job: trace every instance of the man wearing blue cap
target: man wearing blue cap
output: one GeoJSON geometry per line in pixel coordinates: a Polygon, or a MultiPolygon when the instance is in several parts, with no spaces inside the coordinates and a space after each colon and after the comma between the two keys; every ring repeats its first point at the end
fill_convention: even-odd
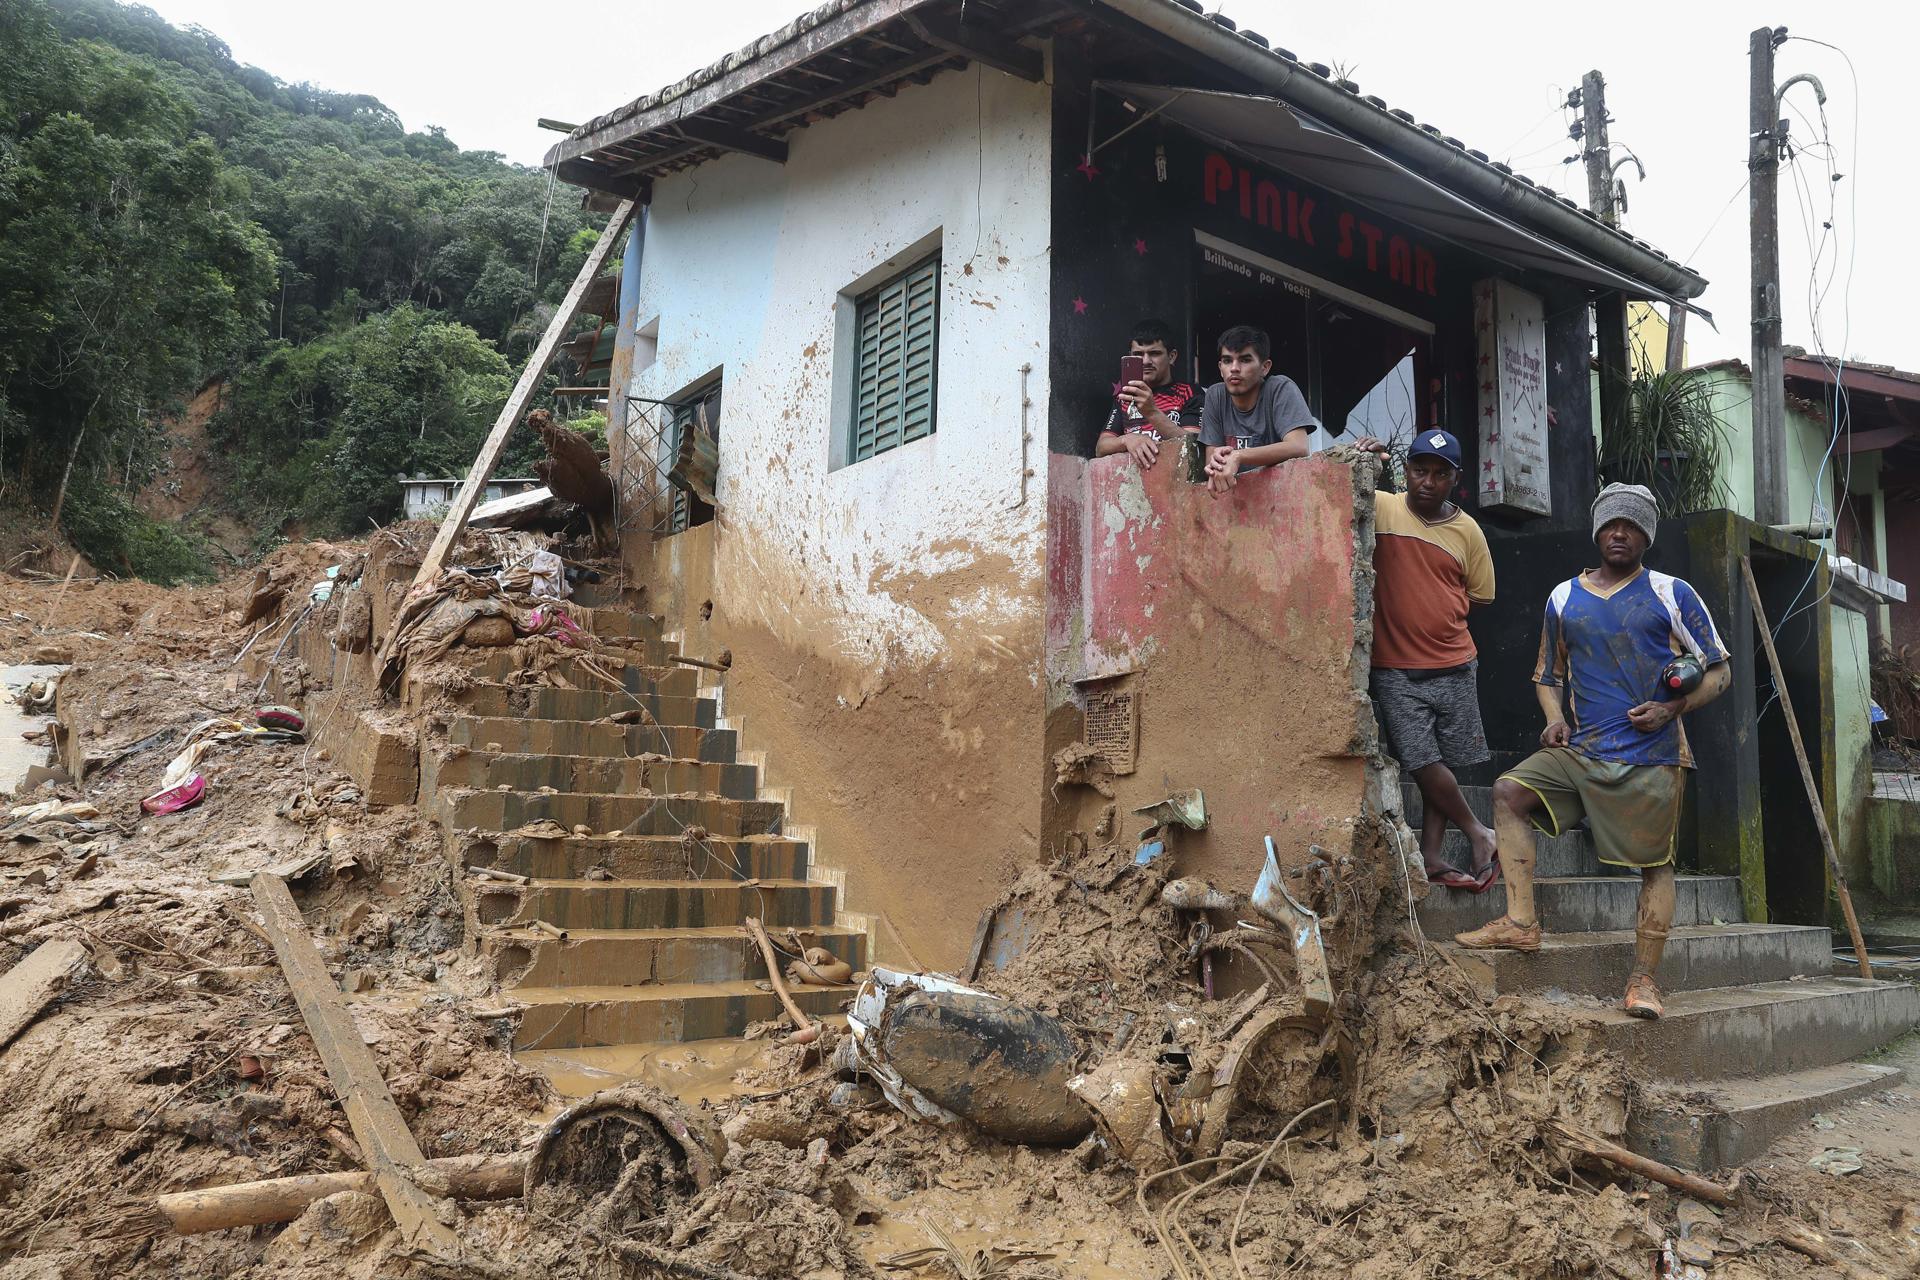
{"type": "MultiPolygon", "coordinates": [[[[1432,428],[1415,437],[1407,451],[1405,494],[1382,493],[1376,496],[1375,599],[1371,686],[1383,729],[1400,764],[1419,786],[1423,802],[1421,848],[1429,881],[1445,887],[1484,892],[1495,878],[1496,833],[1471,812],[1452,770],[1486,761],[1489,755],[1477,702],[1477,650],[1466,623],[1469,608],[1493,601],[1494,575],[1486,539],[1476,522],[1449,500],[1462,464],[1457,438],[1445,431],[1432,428]],[[1449,820],[1467,836],[1472,848],[1471,872],[1445,863],[1440,853],[1449,820]]],[[[1382,443],[1370,436],[1356,442],[1358,448],[1383,451],[1382,443]]]]}
{"type": "Polygon", "coordinates": [[[1644,485],[1608,484],[1592,506],[1592,531],[1603,563],[1555,587],[1547,603],[1534,684],[1546,721],[1539,750],[1498,779],[1494,789],[1496,825],[1507,893],[1506,915],[1455,940],[1462,947],[1538,951],[1541,935],[1533,894],[1534,846],[1530,825],[1555,836],[1586,819],[1603,862],[1636,868],[1642,877],[1636,923],[1634,961],[1623,1000],[1627,1014],[1655,1020],[1664,1012],[1655,978],[1675,912],[1674,840],[1691,756],[1680,716],[1717,698],[1730,682],[1728,654],[1699,595],[1683,580],[1643,567],[1642,558],[1654,540],[1659,510],[1644,485]],[[1684,653],[1706,668],[1699,686],[1676,697],[1660,678],[1667,665],[1684,653]]]}

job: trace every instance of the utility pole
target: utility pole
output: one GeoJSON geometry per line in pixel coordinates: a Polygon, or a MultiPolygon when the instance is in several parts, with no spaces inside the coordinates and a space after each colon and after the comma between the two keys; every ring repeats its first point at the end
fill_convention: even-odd
{"type": "MultiPolygon", "coordinates": [[[[1588,185],[1588,207],[1603,223],[1617,228],[1619,222],[1608,129],[1604,79],[1597,69],[1583,75],[1579,96],[1583,114],[1581,134],[1588,185]]],[[[1631,377],[1626,300],[1616,291],[1603,294],[1595,304],[1600,381],[1601,420],[1603,441],[1607,425],[1619,421],[1626,409],[1631,377]]]]}
{"type": "Polygon", "coordinates": [[[1788,521],[1785,463],[1785,404],[1777,214],[1777,185],[1780,141],[1773,51],[1785,31],[1764,27],[1750,33],[1750,89],[1749,182],[1752,332],[1752,413],[1755,520],[1765,526],[1788,521]]]}

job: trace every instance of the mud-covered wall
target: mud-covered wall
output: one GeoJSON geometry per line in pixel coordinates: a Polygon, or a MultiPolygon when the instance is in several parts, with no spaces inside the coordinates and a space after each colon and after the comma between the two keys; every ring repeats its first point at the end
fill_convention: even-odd
{"type": "Polygon", "coordinates": [[[1175,832],[1178,873],[1204,875],[1223,888],[1250,890],[1263,860],[1262,837],[1273,835],[1284,865],[1302,863],[1315,843],[1338,855],[1354,850],[1355,825],[1367,807],[1368,761],[1377,740],[1365,692],[1371,635],[1372,469],[1316,456],[1243,477],[1232,494],[1216,500],[1163,463],[1144,473],[1125,456],[1091,460],[1056,454],[1050,459],[1047,666],[1050,752],[1087,740],[1087,693],[1119,690],[1135,697],[1138,742],[1133,772],[1101,779],[1115,794],[1109,799],[1095,786],[1067,782],[1052,789],[1045,826],[1054,841],[1096,827],[1106,804],[1116,805],[1116,837],[1131,840],[1148,821],[1129,812],[1178,790],[1200,788],[1212,823],[1204,833],[1175,832]]]}
{"type": "Polygon", "coordinates": [[[887,915],[926,964],[956,966],[964,957],[979,912],[1037,843],[1040,800],[1044,479],[1022,475],[1041,466],[1043,442],[1022,454],[1027,408],[1046,404],[1049,90],[974,66],[793,134],[785,166],[741,156],[703,165],[655,185],[639,289],[634,394],[669,399],[718,372],[722,380],[718,521],[647,545],[632,539],[629,569],[693,654],[733,650],[722,710],[742,731],[742,751],[765,754],[765,784],[791,793],[792,821],[811,829],[821,865],[844,876],[843,910],[887,915]],[[942,255],[935,434],[858,463],[835,465],[836,330],[858,284],[937,247],[942,255]]]}

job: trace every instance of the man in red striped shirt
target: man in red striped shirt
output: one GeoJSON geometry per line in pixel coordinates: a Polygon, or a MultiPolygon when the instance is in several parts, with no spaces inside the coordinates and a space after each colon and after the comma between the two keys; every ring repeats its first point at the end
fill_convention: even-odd
{"type": "Polygon", "coordinates": [[[1158,319],[1142,319],[1132,329],[1129,354],[1142,358],[1144,378],[1117,389],[1115,406],[1095,448],[1095,457],[1128,452],[1144,470],[1157,460],[1161,440],[1178,440],[1184,432],[1198,432],[1204,398],[1197,387],[1173,379],[1178,354],[1170,327],[1158,319]]]}

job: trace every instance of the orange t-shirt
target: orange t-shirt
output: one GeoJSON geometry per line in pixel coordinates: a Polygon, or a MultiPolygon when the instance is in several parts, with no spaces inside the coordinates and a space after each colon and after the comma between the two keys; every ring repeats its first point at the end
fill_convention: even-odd
{"type": "Polygon", "coordinates": [[[1485,535],[1475,521],[1459,510],[1439,521],[1428,523],[1409,509],[1405,495],[1381,493],[1376,498],[1376,516],[1374,636],[1371,663],[1374,668],[1428,670],[1461,666],[1478,655],[1465,621],[1471,603],[1490,603],[1495,596],[1494,574],[1485,535]]]}

